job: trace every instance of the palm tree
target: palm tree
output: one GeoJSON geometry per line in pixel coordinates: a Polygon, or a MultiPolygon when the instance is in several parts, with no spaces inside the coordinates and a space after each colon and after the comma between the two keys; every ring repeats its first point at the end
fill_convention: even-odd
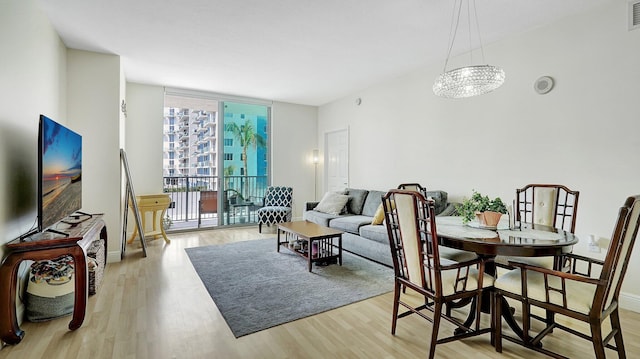
{"type": "Polygon", "coordinates": [[[244,124],[240,125],[234,122],[228,123],[226,130],[232,133],[235,139],[239,141],[242,148],[242,159],[244,167],[244,175],[245,179],[244,184],[244,193],[245,199],[248,195],[248,162],[247,151],[249,146],[253,146],[254,149],[258,147],[266,147],[266,140],[260,135],[256,133],[249,119],[247,119],[244,124]]]}
{"type": "Polygon", "coordinates": [[[230,165],[226,167],[225,167],[223,172],[225,184],[224,187],[225,190],[229,188],[229,183],[230,179],[229,177],[233,176],[236,169],[234,165],[230,165]]]}

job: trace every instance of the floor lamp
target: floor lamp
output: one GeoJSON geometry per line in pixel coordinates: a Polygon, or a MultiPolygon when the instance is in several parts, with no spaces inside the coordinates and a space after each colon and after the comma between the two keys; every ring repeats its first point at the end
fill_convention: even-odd
{"type": "Polygon", "coordinates": [[[319,151],[318,149],[314,149],[312,153],[312,161],[314,165],[314,201],[317,200],[317,168],[319,161],[319,151]]]}

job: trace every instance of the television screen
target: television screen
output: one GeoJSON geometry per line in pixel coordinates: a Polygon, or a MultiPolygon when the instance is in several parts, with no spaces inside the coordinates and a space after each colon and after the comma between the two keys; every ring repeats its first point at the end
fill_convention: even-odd
{"type": "Polygon", "coordinates": [[[82,207],[82,185],[81,181],[82,167],[82,136],[41,114],[39,133],[39,200],[38,227],[41,232],[70,215],[82,207]]]}

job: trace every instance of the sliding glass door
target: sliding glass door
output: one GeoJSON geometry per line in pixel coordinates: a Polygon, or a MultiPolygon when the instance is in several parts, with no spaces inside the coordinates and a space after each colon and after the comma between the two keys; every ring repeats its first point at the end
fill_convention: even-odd
{"type": "Polygon", "coordinates": [[[167,213],[175,229],[248,224],[257,222],[255,212],[261,205],[264,192],[269,181],[269,136],[270,108],[268,104],[255,104],[238,101],[229,102],[215,96],[204,94],[174,92],[165,94],[164,121],[163,176],[164,190],[173,199],[167,213]]]}
{"type": "Polygon", "coordinates": [[[221,111],[223,119],[223,133],[221,166],[222,170],[222,181],[227,198],[224,202],[226,216],[226,224],[233,224],[256,223],[257,219],[255,213],[256,209],[261,206],[266,187],[269,182],[269,164],[268,147],[269,139],[268,132],[270,116],[270,108],[262,105],[233,102],[222,102],[221,111]]]}

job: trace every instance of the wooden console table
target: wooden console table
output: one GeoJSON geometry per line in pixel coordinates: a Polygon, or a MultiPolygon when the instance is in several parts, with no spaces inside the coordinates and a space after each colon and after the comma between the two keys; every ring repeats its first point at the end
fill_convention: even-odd
{"type": "Polygon", "coordinates": [[[74,307],[72,319],[68,326],[71,331],[77,329],[82,325],[85,316],[88,293],[88,272],[85,252],[93,241],[101,239],[105,241],[105,252],[107,243],[107,231],[102,215],[95,215],[85,221],[66,229],[58,228],[70,234],[67,238],[57,234],[39,236],[35,239],[27,238],[14,240],[5,244],[10,251],[0,266],[0,325],[0,339],[7,344],[18,344],[24,336],[24,332],[18,325],[16,314],[16,299],[17,273],[19,265],[23,260],[40,260],[55,259],[65,255],[70,255],[74,258],[75,278],[75,284],[74,307]]]}

